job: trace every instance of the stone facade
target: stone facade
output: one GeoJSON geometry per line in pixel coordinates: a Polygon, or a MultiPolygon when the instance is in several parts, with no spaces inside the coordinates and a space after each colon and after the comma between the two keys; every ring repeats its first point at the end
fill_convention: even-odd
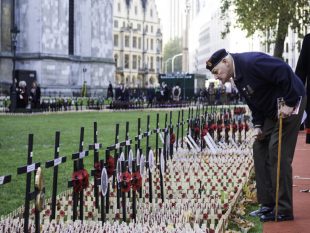
{"type": "Polygon", "coordinates": [[[129,1],[121,0],[114,0],[114,23],[113,27],[114,41],[114,57],[117,68],[116,69],[116,84],[123,84],[128,87],[152,87],[158,85],[158,75],[162,69],[162,38],[161,27],[155,0],[133,0],[129,1]]]}
{"type": "MultiPolygon", "coordinates": [[[[16,7],[15,20],[20,32],[17,38],[16,65],[17,70],[35,70],[37,75],[37,80],[40,85],[44,95],[62,95],[69,96],[79,94],[84,81],[86,81],[88,89],[88,93],[93,96],[103,95],[109,83],[114,83],[114,78],[115,68],[113,56],[113,40],[112,36],[113,8],[113,0],[86,0],[82,1],[72,0],[17,0],[16,7]],[[71,12],[74,18],[73,23],[73,35],[70,42],[73,43],[73,51],[69,52],[70,41],[69,34],[69,20],[70,2],[72,5],[71,12]]],[[[11,51],[0,49],[0,67],[5,69],[0,69],[0,83],[12,83],[12,55],[11,51]]],[[[7,29],[1,24],[1,31],[7,29]]],[[[4,4],[7,0],[0,0],[4,4]]]]}

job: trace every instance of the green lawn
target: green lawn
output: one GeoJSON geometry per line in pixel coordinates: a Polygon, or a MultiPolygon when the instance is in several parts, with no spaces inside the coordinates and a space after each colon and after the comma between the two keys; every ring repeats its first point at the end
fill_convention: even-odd
{"type": "MultiPolygon", "coordinates": [[[[137,120],[140,116],[142,126],[141,128],[144,133],[146,126],[147,115],[150,114],[151,118],[151,129],[155,129],[156,117],[156,111],[124,111],[120,112],[93,112],[63,113],[36,115],[27,115],[11,116],[13,115],[0,116],[0,176],[12,174],[12,182],[0,187],[0,216],[9,213],[24,203],[26,175],[17,175],[17,167],[26,165],[27,161],[28,133],[34,134],[33,155],[33,162],[41,162],[45,180],[47,196],[50,197],[52,186],[52,168],[45,169],[45,162],[53,159],[54,155],[55,132],[60,130],[60,155],[67,156],[67,163],[60,165],[59,171],[58,192],[63,191],[67,189],[67,182],[71,177],[73,169],[73,164],[71,158],[71,154],[78,151],[79,147],[79,136],[81,127],[85,127],[84,136],[84,148],[93,142],[93,122],[97,121],[98,127],[98,142],[103,143],[103,148],[100,152],[100,158],[104,158],[104,152],[106,147],[114,143],[115,131],[115,124],[120,123],[120,140],[123,141],[125,137],[125,125],[126,121],[130,121],[130,137],[132,138],[137,135],[137,120]]],[[[90,171],[93,161],[93,151],[84,161],[87,170],[90,171]]],[[[159,111],[160,115],[160,127],[164,127],[165,111],[159,111]]],[[[173,120],[177,121],[177,111],[173,115],[173,120]]],[[[153,146],[155,136],[151,139],[153,146]]],[[[184,118],[188,118],[186,110],[184,118]]],[[[168,124],[169,122],[169,113],[168,115],[168,124]]],[[[142,150],[145,151],[145,146],[142,150]]]]}
{"type": "MultiPolygon", "coordinates": [[[[141,128],[144,133],[146,126],[147,115],[150,114],[151,118],[151,129],[155,129],[156,117],[156,111],[123,111],[121,112],[83,112],[61,113],[34,115],[21,115],[17,116],[5,115],[0,115],[0,176],[12,174],[12,181],[4,186],[0,186],[0,216],[10,213],[13,210],[24,204],[25,188],[26,175],[17,175],[17,168],[26,164],[27,158],[28,134],[34,133],[33,158],[33,162],[41,162],[46,186],[47,197],[51,195],[52,181],[52,168],[45,169],[45,162],[53,159],[54,153],[55,132],[60,130],[60,155],[67,156],[67,162],[59,167],[58,193],[67,189],[67,181],[70,180],[73,169],[73,164],[71,158],[71,154],[78,151],[80,128],[85,126],[84,139],[84,148],[93,142],[93,122],[98,122],[98,141],[104,145],[100,152],[100,159],[104,158],[104,149],[108,146],[114,143],[115,131],[115,124],[120,122],[120,140],[123,141],[125,137],[125,125],[126,121],[130,121],[130,137],[132,138],[137,135],[137,118],[141,118],[141,128]]],[[[249,232],[262,232],[262,225],[257,219],[251,218],[246,218],[255,223],[255,228],[249,232]]],[[[93,161],[93,151],[84,161],[87,170],[90,171],[93,161]]],[[[165,111],[159,111],[160,117],[160,127],[164,128],[165,111]]],[[[175,125],[177,119],[177,112],[173,112],[173,120],[175,125]]],[[[258,206],[254,205],[247,208],[247,213],[258,206]]],[[[187,119],[188,110],[184,110],[184,120],[187,119]]],[[[155,136],[152,136],[151,143],[154,149],[155,136]]],[[[145,151],[145,140],[143,140],[143,151],[145,151]]],[[[168,115],[168,124],[169,122],[169,113],[168,115]]],[[[184,133],[186,132],[186,124],[184,133]]],[[[238,229],[237,225],[234,229],[238,229]]]]}

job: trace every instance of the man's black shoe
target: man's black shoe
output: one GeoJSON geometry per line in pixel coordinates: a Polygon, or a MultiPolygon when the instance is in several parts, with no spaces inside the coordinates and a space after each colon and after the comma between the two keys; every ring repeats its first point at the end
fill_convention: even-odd
{"type": "MultiPolygon", "coordinates": [[[[275,221],[275,214],[272,210],[272,212],[270,212],[266,214],[260,216],[260,221],[262,222],[275,221]]],[[[294,216],[292,215],[278,214],[277,217],[277,221],[287,221],[294,220],[294,216]]]]}
{"type": "Polygon", "coordinates": [[[257,217],[268,213],[273,211],[273,208],[265,206],[263,206],[258,209],[249,213],[249,215],[253,217],[257,217]]]}

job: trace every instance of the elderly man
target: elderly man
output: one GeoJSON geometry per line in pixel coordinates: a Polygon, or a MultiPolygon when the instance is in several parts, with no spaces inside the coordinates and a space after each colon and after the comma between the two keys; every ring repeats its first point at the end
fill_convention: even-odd
{"type": "Polygon", "coordinates": [[[278,221],[294,220],[292,197],[292,163],[299,129],[306,102],[305,89],[303,84],[288,65],[281,60],[259,52],[237,53],[229,53],[224,49],[216,51],[206,62],[206,68],[210,70],[222,83],[232,81],[246,101],[252,112],[252,121],[255,128],[255,140],[253,147],[255,174],[257,189],[257,201],[261,204],[261,208],[249,214],[255,216],[259,216],[261,221],[274,221],[277,216],[278,221]],[[278,209],[278,214],[276,217],[274,211],[275,203],[278,149],[278,138],[279,126],[277,118],[278,116],[278,101],[280,97],[286,102],[279,110],[283,118],[282,151],[279,192],[278,209]]]}

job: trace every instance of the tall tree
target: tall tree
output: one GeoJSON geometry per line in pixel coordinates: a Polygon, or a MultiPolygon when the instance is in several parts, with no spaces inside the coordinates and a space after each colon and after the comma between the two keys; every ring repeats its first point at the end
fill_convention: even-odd
{"type": "MultiPolygon", "coordinates": [[[[163,61],[167,64],[164,64],[166,66],[167,65],[167,69],[165,66],[165,71],[166,69],[168,73],[172,71],[172,61],[171,61],[173,57],[174,56],[178,54],[182,53],[182,39],[180,38],[175,38],[166,43],[166,44],[164,47],[163,61]]],[[[181,72],[182,70],[182,57],[180,56],[181,57],[177,57],[174,62],[174,72],[181,72]]]]}
{"type": "Polygon", "coordinates": [[[227,18],[226,31],[221,35],[225,36],[229,31],[230,24],[228,15],[231,9],[234,10],[237,16],[237,23],[242,29],[246,31],[248,36],[252,35],[256,32],[262,32],[268,36],[266,43],[273,43],[275,44],[273,56],[282,58],[284,47],[284,43],[289,27],[290,27],[301,37],[302,37],[306,27],[310,24],[309,10],[309,0],[221,0],[222,19],[227,18]]]}

